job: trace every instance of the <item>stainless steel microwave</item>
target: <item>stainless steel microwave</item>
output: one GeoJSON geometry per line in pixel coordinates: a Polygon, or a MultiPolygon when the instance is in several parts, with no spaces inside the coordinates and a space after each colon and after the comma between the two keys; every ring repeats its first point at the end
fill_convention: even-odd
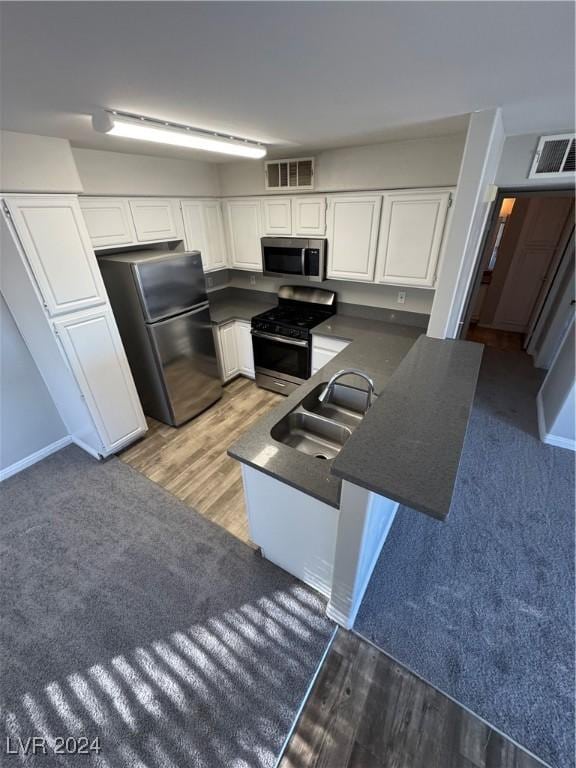
{"type": "Polygon", "coordinates": [[[311,281],[319,282],[325,280],[326,268],[326,239],[320,239],[266,237],[261,239],[263,274],[267,276],[297,276],[306,278],[311,281]]]}

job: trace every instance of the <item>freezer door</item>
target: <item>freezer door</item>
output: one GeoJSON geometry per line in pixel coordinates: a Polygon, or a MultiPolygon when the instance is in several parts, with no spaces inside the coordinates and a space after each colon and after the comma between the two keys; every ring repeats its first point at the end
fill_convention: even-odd
{"type": "Polygon", "coordinates": [[[166,254],[160,258],[152,258],[132,264],[138,288],[146,322],[152,322],[184,312],[202,303],[207,301],[205,282],[200,252],[166,254]]]}
{"type": "Polygon", "coordinates": [[[190,312],[147,326],[161,366],[164,383],[175,426],[181,424],[207,408],[221,396],[222,388],[217,363],[216,353],[208,305],[204,304],[190,312]]]}

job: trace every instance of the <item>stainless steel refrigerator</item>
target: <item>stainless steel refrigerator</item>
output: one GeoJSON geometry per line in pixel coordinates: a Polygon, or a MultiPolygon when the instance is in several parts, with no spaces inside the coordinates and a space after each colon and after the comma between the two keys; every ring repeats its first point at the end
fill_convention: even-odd
{"type": "Polygon", "coordinates": [[[221,397],[222,392],[200,252],[138,251],[99,257],[99,264],[145,414],[168,424],[178,426],[203,411],[221,397]]]}

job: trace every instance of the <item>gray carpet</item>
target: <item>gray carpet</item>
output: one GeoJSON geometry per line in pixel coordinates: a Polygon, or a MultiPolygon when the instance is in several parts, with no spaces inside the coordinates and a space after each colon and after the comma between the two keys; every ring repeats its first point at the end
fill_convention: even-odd
{"type": "Polygon", "coordinates": [[[486,349],[450,517],[442,524],[412,510],[401,507],[380,557],[355,624],[356,631],[552,765],[564,768],[574,765],[574,456],[570,451],[544,445],[538,440],[535,399],[542,377],[526,355],[486,349]]]}
{"type": "MultiPolygon", "coordinates": [[[[1,716],[0,755],[5,749],[5,735],[16,737],[99,736],[102,750],[94,764],[106,768],[189,768],[194,766],[258,768],[273,765],[334,628],[324,615],[324,602],[317,595],[117,459],[100,464],[75,447],[69,447],[0,485],[0,662],[1,716]]],[[[92,765],[90,757],[56,758],[51,754],[26,761],[26,766],[92,765]]],[[[19,765],[14,757],[5,764],[19,765]]]]}

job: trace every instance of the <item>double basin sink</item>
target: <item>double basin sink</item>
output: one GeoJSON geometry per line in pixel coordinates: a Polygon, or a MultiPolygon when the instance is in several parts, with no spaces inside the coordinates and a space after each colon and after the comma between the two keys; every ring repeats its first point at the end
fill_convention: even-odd
{"type": "MultiPolygon", "coordinates": [[[[361,423],[367,409],[368,394],[365,390],[337,383],[333,385],[332,392],[328,402],[320,402],[319,397],[327,383],[322,383],[312,390],[297,407],[277,423],[271,430],[272,438],[303,453],[320,460],[331,460],[335,458],[356,427],[361,423]]],[[[373,394],[372,401],[377,398],[373,394]]]]}

